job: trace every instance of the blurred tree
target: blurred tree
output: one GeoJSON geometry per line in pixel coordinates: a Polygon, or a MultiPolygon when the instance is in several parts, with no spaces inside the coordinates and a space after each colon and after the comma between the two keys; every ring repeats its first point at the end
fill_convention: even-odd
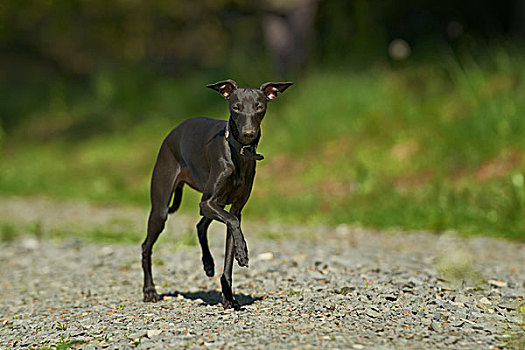
{"type": "Polygon", "coordinates": [[[221,13],[234,8],[243,2],[234,0],[212,1],[203,0],[183,1],[151,1],[139,0],[129,1],[79,0],[20,1],[16,0],[5,0],[0,5],[0,49],[3,55],[20,56],[37,60],[74,73],[83,74],[90,72],[95,66],[109,62],[144,62],[156,65],[164,65],[171,70],[180,70],[188,66],[213,66],[221,64],[224,60],[228,37],[220,18],[221,13]]]}
{"type": "Polygon", "coordinates": [[[297,70],[304,67],[310,54],[312,48],[315,44],[314,23],[317,7],[317,0],[292,0],[287,2],[275,0],[267,0],[262,3],[265,10],[262,23],[266,45],[270,51],[278,71],[284,77],[289,70],[297,70]]]}
{"type": "Polygon", "coordinates": [[[282,75],[309,62],[343,62],[350,58],[362,57],[368,63],[375,57],[386,57],[388,43],[397,38],[403,39],[412,46],[421,41],[432,52],[432,45],[440,45],[443,41],[456,42],[466,39],[484,43],[488,40],[511,39],[522,39],[525,34],[525,0],[504,0],[496,2],[485,0],[467,0],[460,2],[449,0],[408,0],[402,3],[389,0],[368,1],[364,0],[266,0],[259,2],[248,0],[203,0],[181,1],[157,0],[2,0],[0,4],[0,63],[6,73],[31,75],[44,68],[74,74],[88,74],[100,65],[145,64],[175,73],[188,72],[193,69],[239,67],[239,71],[249,71],[255,60],[262,61],[271,56],[282,75]],[[308,60],[311,52],[317,60],[308,60]]]}

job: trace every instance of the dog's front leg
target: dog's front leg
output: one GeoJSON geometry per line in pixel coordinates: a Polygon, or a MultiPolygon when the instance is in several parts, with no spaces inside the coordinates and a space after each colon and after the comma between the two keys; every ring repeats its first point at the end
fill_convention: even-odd
{"type": "Polygon", "coordinates": [[[221,278],[222,300],[223,305],[224,309],[233,308],[237,309],[241,307],[238,302],[234,299],[232,289],[232,276],[234,253],[234,243],[232,234],[230,230],[227,230],[227,234],[225,250],[224,270],[221,278]]]}
{"type": "MultiPolygon", "coordinates": [[[[232,279],[233,266],[234,252],[234,244],[232,232],[228,230],[227,234],[225,252],[224,271],[221,277],[222,297],[223,305],[225,309],[229,308],[233,308],[237,309],[240,308],[240,304],[233,298],[233,294],[232,290],[233,286],[232,279]]],[[[232,210],[230,211],[241,223],[241,212],[242,208],[235,208],[235,205],[232,205],[232,210]]]]}
{"type": "Polygon", "coordinates": [[[234,256],[240,266],[248,267],[248,253],[246,243],[240,227],[240,220],[234,215],[228,212],[217,203],[217,198],[220,191],[226,180],[233,172],[233,167],[224,168],[216,168],[211,173],[200,203],[200,214],[210,219],[219,221],[226,224],[228,230],[233,238],[234,252],[234,256]]]}
{"type": "Polygon", "coordinates": [[[200,206],[201,215],[205,216],[211,219],[219,221],[227,225],[227,230],[233,238],[233,246],[234,256],[240,266],[247,267],[249,262],[246,242],[242,233],[239,219],[233,215],[229,213],[219,206],[214,198],[209,198],[211,199],[201,201],[200,206]]]}

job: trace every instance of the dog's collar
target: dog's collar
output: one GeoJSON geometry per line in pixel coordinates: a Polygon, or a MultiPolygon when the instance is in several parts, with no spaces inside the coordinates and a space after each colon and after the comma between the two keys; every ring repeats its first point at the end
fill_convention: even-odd
{"type": "Polygon", "coordinates": [[[261,160],[265,157],[260,154],[256,153],[256,149],[259,138],[259,136],[254,144],[248,145],[244,145],[239,142],[234,136],[230,129],[230,123],[229,120],[225,130],[225,137],[227,141],[230,145],[233,150],[238,154],[249,159],[261,160]]]}

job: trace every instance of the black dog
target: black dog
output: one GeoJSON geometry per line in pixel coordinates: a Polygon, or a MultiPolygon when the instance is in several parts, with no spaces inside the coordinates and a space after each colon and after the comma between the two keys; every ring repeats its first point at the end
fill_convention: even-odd
{"type": "Polygon", "coordinates": [[[151,209],[148,222],[147,236],[142,246],[142,265],[144,273],[144,301],[158,301],[159,297],[154,286],[151,269],[151,259],[152,247],[164,227],[168,214],[176,211],[180,205],[184,183],[203,194],[200,204],[200,213],[203,217],[197,225],[198,235],[202,250],[202,262],[207,276],[214,276],[214,262],[207,243],[207,230],[213,219],[226,224],[227,228],[224,269],[221,279],[223,308],[240,307],[232,293],[232,269],[234,256],[240,266],[248,267],[248,253],[246,243],[240,226],[242,210],[250,195],[255,174],[256,161],[264,158],[255,151],[261,135],[260,124],[266,112],[267,103],[294,83],[287,82],[263,84],[259,89],[251,88],[238,88],[233,80],[227,80],[206,86],[219,92],[229,103],[230,116],[228,121],[205,118],[192,118],[182,123],[168,135],[161,146],[153,172],[151,184],[151,209]],[[231,204],[230,212],[224,211],[225,206],[231,204]],[[174,201],[170,208],[171,197],[174,201]]]}

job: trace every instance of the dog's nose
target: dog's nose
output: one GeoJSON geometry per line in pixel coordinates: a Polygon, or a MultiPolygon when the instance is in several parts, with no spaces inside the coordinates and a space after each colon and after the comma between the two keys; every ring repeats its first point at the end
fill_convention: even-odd
{"type": "Polygon", "coordinates": [[[246,139],[250,139],[250,140],[255,138],[256,136],[256,132],[252,130],[251,131],[247,131],[243,133],[244,138],[246,139]]]}

